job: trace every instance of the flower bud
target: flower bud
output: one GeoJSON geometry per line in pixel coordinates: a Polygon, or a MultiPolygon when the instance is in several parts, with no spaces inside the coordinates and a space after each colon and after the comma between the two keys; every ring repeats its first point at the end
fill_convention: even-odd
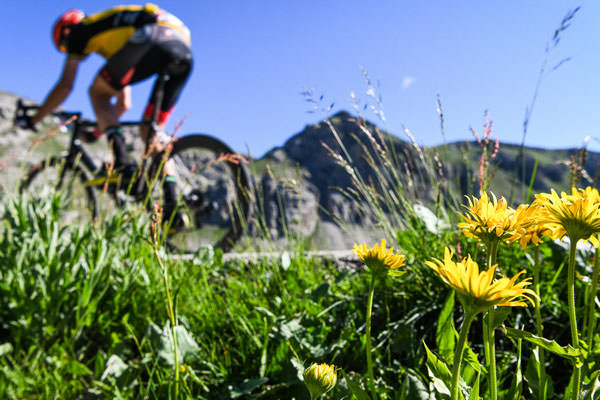
{"type": "Polygon", "coordinates": [[[314,400],[334,388],[337,382],[337,373],[336,375],[335,365],[319,364],[314,363],[303,372],[304,381],[310,393],[312,400],[314,400]]]}

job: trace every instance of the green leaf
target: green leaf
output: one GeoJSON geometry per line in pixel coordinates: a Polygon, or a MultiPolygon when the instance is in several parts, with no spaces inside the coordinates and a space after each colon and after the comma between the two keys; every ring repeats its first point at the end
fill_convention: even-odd
{"type": "Polygon", "coordinates": [[[435,376],[443,380],[445,383],[450,384],[452,380],[452,375],[448,367],[445,362],[437,357],[434,353],[430,351],[424,341],[423,344],[426,350],[427,358],[427,365],[434,372],[435,376]]]}
{"type": "Polygon", "coordinates": [[[421,381],[417,374],[412,370],[408,369],[406,373],[404,379],[401,389],[401,400],[430,400],[430,394],[427,385],[421,381]]]}
{"type": "Polygon", "coordinates": [[[539,370],[540,366],[538,354],[538,347],[534,347],[531,352],[530,356],[528,360],[527,365],[525,372],[525,379],[527,382],[530,392],[537,398],[542,398],[539,396],[540,390],[539,379],[540,381],[539,370]]]}
{"type": "Polygon", "coordinates": [[[497,307],[494,311],[493,315],[494,317],[493,324],[493,328],[495,328],[501,326],[509,315],[510,315],[512,311],[512,307],[497,307]]]}
{"type": "Polygon", "coordinates": [[[303,364],[300,360],[295,357],[292,357],[290,361],[292,365],[296,371],[296,375],[298,379],[298,380],[302,381],[303,379],[303,373],[305,369],[304,365],[303,364]]]}
{"type": "Polygon", "coordinates": [[[481,373],[479,372],[487,373],[487,368],[479,362],[477,354],[473,351],[471,347],[467,345],[464,350],[463,355],[463,361],[472,367],[476,372],[481,373]]]}
{"type": "MultiPolygon", "coordinates": [[[[154,349],[157,353],[159,358],[172,367],[175,363],[174,343],[172,331],[168,321],[162,329],[150,321],[146,335],[150,340],[154,349]]],[[[200,349],[190,333],[183,326],[179,325],[175,327],[175,332],[177,339],[177,360],[180,365],[187,357],[191,357],[199,353],[200,349]]]]}
{"type": "Polygon", "coordinates": [[[99,376],[104,371],[106,367],[105,362],[106,362],[104,353],[99,351],[96,355],[94,363],[94,374],[95,376],[99,376]]]}
{"type": "Polygon", "coordinates": [[[300,318],[296,318],[286,321],[281,325],[279,329],[280,333],[285,339],[289,339],[295,336],[304,331],[304,327],[300,324],[300,318]]]}
{"type": "Polygon", "coordinates": [[[0,356],[3,356],[11,352],[12,352],[13,348],[12,344],[8,342],[0,345],[0,356]]]}
{"type": "Polygon", "coordinates": [[[594,400],[600,397],[600,369],[592,373],[590,377],[590,381],[588,384],[584,384],[583,393],[583,400],[594,400]]]}
{"type": "Polygon", "coordinates": [[[541,337],[535,335],[529,332],[506,327],[505,330],[507,336],[517,339],[524,339],[547,350],[572,362],[577,366],[581,365],[583,361],[583,356],[580,350],[574,348],[570,345],[563,347],[554,341],[541,337]]]}
{"type": "Polygon", "coordinates": [[[438,352],[443,359],[450,364],[453,362],[453,355],[457,338],[457,333],[454,325],[453,316],[455,301],[454,291],[451,290],[445,301],[439,316],[438,319],[436,331],[436,343],[438,350],[438,352]]]}
{"type": "Polygon", "coordinates": [[[574,379],[575,375],[576,374],[571,374],[570,378],[569,383],[565,389],[564,396],[563,398],[566,399],[571,399],[573,394],[574,379]]]}
{"type": "MultiPolygon", "coordinates": [[[[540,398],[540,390],[539,379],[540,381],[539,372],[539,367],[540,363],[539,358],[539,347],[535,347],[531,350],[524,377],[527,382],[530,391],[536,398],[540,398]]],[[[552,399],[554,394],[552,380],[550,375],[546,373],[545,382],[545,389],[546,395],[543,397],[547,399],[552,399]]]]}
{"type": "Polygon", "coordinates": [[[480,372],[478,372],[475,382],[473,386],[469,395],[469,400],[479,400],[479,388],[480,376],[480,372]]]}
{"type": "Polygon", "coordinates": [[[78,376],[91,376],[93,375],[92,371],[83,364],[76,361],[71,361],[68,365],[68,369],[69,373],[77,377],[78,376]]]}
{"type": "Polygon", "coordinates": [[[248,395],[268,381],[268,378],[258,378],[256,379],[247,379],[242,382],[239,386],[229,386],[230,398],[237,398],[241,396],[248,395]]]}
{"type": "Polygon", "coordinates": [[[388,270],[387,273],[389,276],[394,277],[399,277],[403,276],[406,272],[405,270],[401,270],[396,269],[392,270],[388,270]]]}
{"type": "Polygon", "coordinates": [[[427,355],[427,362],[426,362],[429,374],[432,379],[432,382],[437,392],[443,395],[449,396],[452,385],[452,375],[447,365],[434,354],[430,351],[425,342],[423,342],[427,355]]]}
{"type": "Polygon", "coordinates": [[[105,381],[109,378],[118,379],[124,374],[128,367],[126,363],[117,355],[111,355],[106,364],[106,368],[103,373],[100,379],[101,381],[105,381]]]}
{"type": "Polygon", "coordinates": [[[514,374],[509,394],[507,399],[518,400],[521,398],[523,384],[522,367],[522,340],[518,338],[517,343],[517,360],[516,371],[512,372],[514,374]]]}
{"type": "Polygon", "coordinates": [[[359,381],[351,377],[342,370],[340,370],[350,389],[353,395],[359,400],[372,400],[369,395],[365,390],[361,388],[359,381]]]}
{"type": "Polygon", "coordinates": [[[437,392],[444,398],[449,398],[450,394],[451,394],[450,389],[450,387],[441,379],[435,376],[435,374],[431,369],[430,367],[427,367],[428,373],[432,383],[436,391],[437,392]]]}

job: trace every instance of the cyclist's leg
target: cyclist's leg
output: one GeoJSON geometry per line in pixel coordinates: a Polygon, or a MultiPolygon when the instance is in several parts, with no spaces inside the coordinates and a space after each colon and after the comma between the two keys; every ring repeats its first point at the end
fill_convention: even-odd
{"type": "MultiPolygon", "coordinates": [[[[161,134],[164,134],[164,127],[185,84],[190,74],[192,66],[192,55],[188,44],[176,31],[164,26],[157,26],[154,30],[154,46],[145,56],[141,63],[158,67],[156,73],[163,73],[168,72],[169,79],[164,83],[161,103],[157,104],[159,86],[157,79],[142,119],[141,136],[145,141],[151,127],[151,122],[156,122],[159,135],[154,135],[149,151],[156,152],[164,150],[167,143],[161,143],[161,134]],[[152,121],[156,107],[159,107],[156,121],[152,121]]],[[[172,160],[168,160],[163,167],[164,178],[163,182],[164,204],[163,218],[166,222],[172,219],[175,226],[185,225],[180,213],[173,214],[177,207],[177,184],[172,160]]]]}
{"type": "MultiPolygon", "coordinates": [[[[158,26],[156,30],[156,44],[152,51],[148,53],[148,58],[153,58],[152,62],[155,63],[160,59],[160,68],[158,73],[163,73],[168,72],[169,78],[164,84],[162,100],[157,113],[157,127],[158,131],[164,131],[164,125],[169,118],[177,100],[190,74],[192,67],[192,54],[189,46],[178,32],[165,26],[158,26]]],[[[142,139],[146,139],[150,126],[149,124],[154,116],[158,94],[158,80],[154,86],[147,106],[144,112],[143,119],[144,122],[141,133],[142,139]]],[[[152,143],[157,151],[163,151],[159,142],[152,143]]]]}
{"type": "Polygon", "coordinates": [[[125,142],[119,124],[119,117],[123,110],[119,100],[113,105],[111,101],[114,97],[123,98],[128,96],[129,84],[135,81],[143,79],[143,74],[150,75],[143,71],[139,71],[138,65],[144,56],[152,48],[151,31],[147,25],[136,31],[125,45],[107,61],[94,80],[90,88],[89,92],[100,130],[107,133],[107,138],[113,149],[116,168],[129,164],[129,156],[126,150],[125,142]]]}

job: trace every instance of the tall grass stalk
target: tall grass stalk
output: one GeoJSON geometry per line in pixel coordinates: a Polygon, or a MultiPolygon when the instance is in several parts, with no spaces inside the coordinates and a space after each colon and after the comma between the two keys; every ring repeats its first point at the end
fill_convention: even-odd
{"type": "Polygon", "coordinates": [[[168,315],[170,320],[171,335],[173,339],[174,385],[174,398],[179,399],[179,365],[177,343],[177,322],[175,308],[170,286],[170,280],[168,267],[163,261],[159,248],[160,226],[162,219],[162,211],[157,202],[154,207],[154,211],[152,219],[152,236],[154,253],[159,264],[162,274],[163,282],[165,290],[165,297],[168,315]]]}
{"type": "MultiPolygon", "coordinates": [[[[385,137],[382,132],[370,128],[362,118],[355,121],[360,133],[353,136],[361,149],[362,161],[366,162],[372,176],[363,176],[356,166],[356,161],[351,156],[333,123],[329,120],[325,121],[337,143],[339,151],[324,145],[330,155],[348,174],[352,183],[352,188],[341,193],[354,201],[363,214],[372,218],[387,236],[395,237],[398,231],[415,228],[414,222],[418,220],[414,210],[414,205],[428,200],[428,196],[435,200],[442,199],[443,204],[436,204],[436,211],[451,204],[458,204],[452,192],[443,188],[447,183],[444,176],[440,176],[439,160],[425,155],[422,149],[413,141],[412,149],[385,137]],[[439,192],[430,194],[429,189],[439,192]]],[[[440,212],[445,215],[449,213],[440,212]]]]}
{"type": "MultiPolygon", "coordinates": [[[[580,6],[568,11],[561,21],[559,26],[554,30],[551,42],[545,45],[544,57],[539,70],[538,76],[532,97],[530,103],[526,108],[523,123],[522,138],[517,159],[521,161],[521,166],[520,170],[521,174],[521,190],[524,190],[525,174],[526,174],[525,165],[525,143],[532,115],[542,83],[548,73],[546,70],[550,57],[551,51],[557,47],[561,39],[561,35],[570,25],[580,8],[580,6]]],[[[570,59],[566,58],[557,63],[550,71],[554,71],[570,59]]],[[[513,200],[513,189],[517,185],[511,185],[511,192],[509,196],[509,200],[513,200]]],[[[519,168],[515,168],[515,172],[516,182],[520,181],[518,178],[519,168]]]]}
{"type": "MultiPolygon", "coordinates": [[[[372,101],[364,104],[352,93],[353,104],[359,118],[351,119],[359,131],[351,135],[360,151],[360,159],[353,159],[335,126],[329,118],[324,121],[331,133],[337,146],[324,146],[336,163],[348,173],[351,181],[351,188],[340,191],[348,198],[354,200],[356,208],[383,230],[386,236],[396,237],[399,231],[419,229],[419,218],[413,208],[417,204],[435,207],[435,216],[439,218],[454,217],[453,213],[446,212],[450,209],[459,209],[460,197],[444,172],[444,163],[447,157],[445,138],[444,116],[439,94],[437,100],[437,107],[444,144],[441,158],[435,149],[427,149],[419,145],[411,131],[403,124],[403,130],[408,141],[399,140],[367,122],[362,113],[368,109],[384,123],[386,122],[382,99],[378,92],[378,85],[374,84],[364,68],[363,73],[367,86],[366,94],[372,101]],[[365,174],[358,168],[359,162],[365,163],[369,171],[365,174]]],[[[359,152],[352,151],[352,156],[359,152]]]]}
{"type": "MultiPolygon", "coordinates": [[[[543,337],[543,326],[540,307],[541,292],[540,287],[540,263],[539,246],[535,246],[534,251],[534,263],[533,267],[534,273],[533,282],[534,290],[538,297],[535,298],[535,312],[536,332],[539,337],[543,337]]],[[[540,346],[537,346],[537,348],[539,359],[538,369],[539,389],[538,399],[545,400],[547,395],[546,380],[545,353],[544,349],[540,346]]]]}

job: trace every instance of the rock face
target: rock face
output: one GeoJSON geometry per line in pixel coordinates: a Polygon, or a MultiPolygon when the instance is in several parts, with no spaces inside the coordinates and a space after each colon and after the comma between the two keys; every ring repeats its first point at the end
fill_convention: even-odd
{"type": "MultiPolygon", "coordinates": [[[[372,239],[377,231],[371,218],[349,194],[352,190],[354,177],[359,176],[366,181],[370,181],[377,187],[377,173],[364,155],[381,141],[375,126],[363,120],[359,120],[344,111],[319,124],[308,126],[301,132],[293,136],[281,147],[272,149],[259,162],[273,167],[263,174],[258,189],[263,191],[265,223],[272,238],[299,237],[310,238],[318,248],[339,249],[351,247],[354,242],[372,239]],[[281,175],[282,165],[287,166],[288,173],[281,175]],[[289,170],[295,170],[296,174],[290,177],[289,170]],[[271,172],[277,170],[281,174],[271,172]]],[[[395,151],[411,153],[404,141],[394,140],[395,151]]]]}
{"type": "Polygon", "coordinates": [[[0,173],[2,178],[0,180],[0,199],[5,193],[14,191],[18,178],[22,172],[22,167],[28,158],[33,158],[40,155],[35,148],[30,148],[35,139],[33,133],[13,127],[13,122],[18,96],[0,91],[0,173]]]}
{"type": "Polygon", "coordinates": [[[319,194],[318,189],[308,181],[280,180],[276,179],[272,174],[268,173],[262,176],[261,181],[262,194],[264,207],[264,223],[269,235],[273,239],[281,239],[289,235],[302,238],[310,236],[315,231],[319,217],[319,194]]]}

